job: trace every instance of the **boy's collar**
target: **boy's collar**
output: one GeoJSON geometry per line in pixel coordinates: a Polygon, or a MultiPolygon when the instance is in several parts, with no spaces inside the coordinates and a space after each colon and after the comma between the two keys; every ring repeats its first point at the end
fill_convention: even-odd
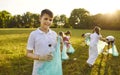
{"type": "MultiPolygon", "coordinates": [[[[37,30],[41,33],[46,33],[41,30],[40,29],[39,27],[37,30]]],[[[51,33],[52,31],[50,28],[49,31],[47,33],[51,33]]]]}

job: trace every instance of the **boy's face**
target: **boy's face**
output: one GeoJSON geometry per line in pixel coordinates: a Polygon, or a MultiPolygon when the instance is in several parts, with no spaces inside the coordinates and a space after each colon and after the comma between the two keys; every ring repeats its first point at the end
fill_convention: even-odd
{"type": "Polygon", "coordinates": [[[41,17],[40,18],[41,27],[46,28],[44,29],[48,29],[51,25],[53,21],[53,17],[52,19],[48,14],[45,14],[41,17]]]}

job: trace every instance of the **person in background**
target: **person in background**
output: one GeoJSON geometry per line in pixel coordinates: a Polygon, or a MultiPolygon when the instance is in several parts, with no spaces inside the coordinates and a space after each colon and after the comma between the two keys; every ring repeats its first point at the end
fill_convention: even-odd
{"type": "MultiPolygon", "coordinates": [[[[98,50],[97,48],[98,52],[98,54],[101,54],[103,51],[107,43],[103,41],[99,40],[97,46],[98,50]]],[[[81,35],[84,39],[85,37],[85,42],[88,47],[90,44],[90,37],[91,33],[85,33],[81,35]]],[[[104,39],[105,39],[105,38],[104,37],[104,39]]]]}
{"type": "Polygon", "coordinates": [[[107,55],[109,53],[110,53],[114,56],[119,56],[119,54],[116,47],[115,42],[115,37],[110,35],[111,36],[107,36],[106,38],[108,45],[107,55]]]}
{"type": "Polygon", "coordinates": [[[69,56],[67,54],[67,48],[63,41],[64,33],[65,32],[60,31],[62,32],[57,33],[59,34],[60,37],[61,35],[62,40],[61,44],[62,42],[61,50],[62,48],[61,53],[62,51],[61,58],[63,60],[68,60],[69,58],[69,56]]]}
{"type": "Polygon", "coordinates": [[[96,59],[98,55],[98,50],[97,45],[99,40],[105,41],[105,38],[102,38],[102,36],[100,32],[101,29],[99,28],[101,27],[95,26],[93,30],[93,32],[90,36],[90,40],[89,51],[89,56],[87,61],[87,65],[88,63],[89,67],[92,67],[95,62],[96,59]]]}
{"type": "Polygon", "coordinates": [[[84,39],[85,37],[85,41],[86,45],[88,45],[89,47],[90,41],[90,34],[92,33],[85,33],[81,35],[84,39]]]}
{"type": "Polygon", "coordinates": [[[68,39],[69,40],[70,40],[71,34],[71,32],[69,30],[65,32],[65,34],[68,39]]]}
{"type": "Polygon", "coordinates": [[[64,36],[63,40],[67,48],[67,53],[74,53],[75,52],[74,48],[73,48],[71,43],[70,40],[71,36],[71,32],[69,30],[65,32],[65,36],[64,36]]]}
{"type": "Polygon", "coordinates": [[[57,39],[58,36],[57,36],[56,32],[50,29],[50,27],[53,21],[53,15],[52,11],[48,9],[45,9],[41,11],[40,17],[39,21],[40,19],[40,27],[30,33],[27,44],[27,54],[26,52],[27,57],[28,57],[34,60],[33,71],[32,70],[32,75],[62,75],[62,68],[61,59],[60,54],[61,56],[59,44],[56,43],[59,43],[57,39]]]}

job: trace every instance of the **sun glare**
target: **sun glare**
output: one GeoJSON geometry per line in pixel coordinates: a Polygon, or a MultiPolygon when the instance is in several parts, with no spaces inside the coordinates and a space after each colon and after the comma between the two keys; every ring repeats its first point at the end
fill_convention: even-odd
{"type": "Polygon", "coordinates": [[[100,12],[103,13],[114,14],[117,9],[113,8],[107,8],[105,9],[103,9],[105,10],[100,12]]]}
{"type": "Polygon", "coordinates": [[[53,0],[53,2],[51,2],[48,0],[35,0],[37,1],[31,0],[19,0],[21,1],[17,0],[1,0],[0,3],[0,10],[6,10],[13,14],[13,15],[18,14],[22,14],[28,11],[35,13],[40,13],[40,10],[45,8],[49,8],[50,9],[54,12],[55,12],[56,15],[64,14],[68,16],[69,16],[73,9],[78,8],[83,8],[90,12],[90,13],[94,15],[95,14],[101,13],[102,14],[109,13],[111,14],[115,12],[119,9],[120,11],[120,4],[119,0],[89,0],[91,1],[87,0],[81,0],[78,2],[77,2],[73,0],[68,1],[62,0],[57,0],[59,1],[53,0]]]}
{"type": "Polygon", "coordinates": [[[98,13],[105,14],[113,14],[119,9],[113,8],[106,8],[102,7],[104,8],[99,9],[101,8],[95,8],[100,10],[96,10],[94,9],[89,12],[92,14],[100,14],[98,13]]]}

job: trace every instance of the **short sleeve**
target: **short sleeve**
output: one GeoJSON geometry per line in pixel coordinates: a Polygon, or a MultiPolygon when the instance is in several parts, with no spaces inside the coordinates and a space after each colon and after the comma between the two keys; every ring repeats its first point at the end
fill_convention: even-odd
{"type": "Polygon", "coordinates": [[[27,44],[27,50],[34,50],[35,42],[34,37],[34,33],[32,31],[31,34],[29,36],[27,44]]]}

